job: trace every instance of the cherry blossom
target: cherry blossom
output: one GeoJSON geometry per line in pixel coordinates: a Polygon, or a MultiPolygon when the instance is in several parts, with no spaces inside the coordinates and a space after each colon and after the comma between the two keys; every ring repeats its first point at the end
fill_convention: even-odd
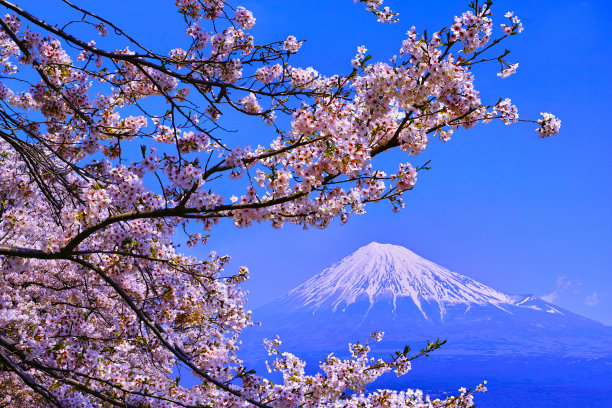
{"type": "MultiPolygon", "coordinates": [[[[399,21],[398,17],[400,13],[396,13],[387,6],[386,6],[381,9],[379,8],[382,7],[384,0],[358,0],[366,5],[366,10],[370,11],[377,17],[377,21],[381,23],[395,23],[399,21]]],[[[357,2],[357,0],[354,1],[357,2]]]]}
{"type": "Polygon", "coordinates": [[[518,63],[512,64],[511,64],[506,68],[496,75],[502,78],[506,78],[515,73],[517,69],[519,64],[518,63]]]}
{"type": "Polygon", "coordinates": [[[547,137],[555,134],[559,132],[561,124],[561,120],[557,118],[552,114],[541,112],[542,118],[537,120],[537,122],[540,126],[536,131],[541,138],[547,137]]]}
{"type": "MultiPolygon", "coordinates": [[[[305,375],[304,363],[289,351],[280,351],[280,339],[265,342],[271,355],[270,369],[280,371],[284,381],[278,385],[251,373],[238,356],[241,330],[253,324],[240,284],[250,276],[247,267],[225,271],[229,258],[205,247],[217,224],[228,221],[241,228],[264,222],[278,229],[287,223],[323,229],[336,220],[347,223],[352,214],[363,214],[373,202],[389,202],[394,212],[406,207],[401,196],[413,188],[427,164],[415,165],[431,143],[447,142],[455,132],[496,120],[508,125],[518,122],[518,108],[507,98],[488,104],[474,85],[473,65],[499,61],[505,78],[519,65],[504,62],[505,54],[482,58],[482,53],[495,53],[492,46],[523,30],[520,20],[509,12],[499,34],[493,30],[491,3],[473,7],[430,36],[420,35],[414,26],[397,46],[400,55],[384,62],[372,60],[362,45],[344,74],[324,75],[312,67],[293,64],[293,56],[305,43],[292,35],[261,45],[250,33],[256,20],[251,10],[219,0],[178,0],[171,2],[184,20],[183,41],[159,53],[133,38],[111,22],[66,1],[82,18],[66,25],[47,22],[5,0],[0,1],[8,13],[0,21],[0,119],[0,372],[0,405],[56,407],[185,407],[208,406],[245,407],[464,407],[471,406],[474,392],[485,390],[484,384],[443,400],[432,400],[418,390],[370,392],[368,385],[389,370],[401,375],[411,369],[411,360],[437,350],[443,343],[436,341],[417,353],[406,348],[385,360],[368,357],[383,334],[377,333],[364,344],[350,344],[351,358],[343,360],[331,354],[322,360],[319,374],[305,375]],[[235,136],[235,117],[256,117],[270,127],[248,143],[235,136]],[[386,171],[378,168],[374,158],[394,148],[411,160],[386,171]],[[190,371],[200,383],[192,388],[183,387],[174,374],[179,368],[190,371]],[[193,257],[179,251],[180,241],[209,255],[193,257]],[[103,44],[123,44],[116,49],[104,48],[86,36],[107,36],[103,44]],[[83,38],[74,37],[66,29],[80,25],[83,38]]],[[[382,23],[397,22],[397,15],[379,0],[361,2],[382,23]]],[[[559,132],[560,119],[543,112],[537,131],[542,138],[559,132]]]]}
{"type": "Polygon", "coordinates": [[[293,36],[291,35],[287,37],[287,38],[283,43],[283,49],[290,53],[296,53],[299,49],[301,47],[301,43],[293,36]]]}

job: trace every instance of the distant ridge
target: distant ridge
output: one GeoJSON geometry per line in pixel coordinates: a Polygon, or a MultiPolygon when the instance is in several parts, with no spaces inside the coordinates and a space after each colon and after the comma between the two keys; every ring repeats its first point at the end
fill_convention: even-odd
{"type": "Polygon", "coordinates": [[[428,339],[442,338],[448,340],[443,353],[454,354],[504,355],[539,354],[590,357],[604,356],[612,357],[612,328],[561,308],[532,295],[515,295],[507,294],[440,266],[401,246],[372,242],[349,255],[279,298],[253,311],[253,319],[262,323],[261,327],[248,330],[245,337],[246,350],[261,350],[261,338],[280,334],[289,348],[308,352],[343,350],[348,342],[365,339],[373,330],[386,331],[385,341],[390,350],[408,343],[421,344],[428,339]]]}
{"type": "MultiPolygon", "coordinates": [[[[402,246],[373,242],[361,248],[289,292],[285,298],[291,301],[293,309],[305,308],[314,311],[321,309],[343,310],[348,306],[361,300],[367,300],[371,304],[384,300],[391,300],[395,312],[398,298],[410,298],[422,313],[425,318],[429,317],[423,308],[423,303],[436,303],[443,318],[447,306],[491,305],[507,311],[503,305],[535,307],[530,301],[538,299],[531,295],[514,296],[503,293],[467,277],[451,271],[421,257],[402,246]]],[[[548,313],[563,313],[551,305],[545,308],[548,313]]]]}

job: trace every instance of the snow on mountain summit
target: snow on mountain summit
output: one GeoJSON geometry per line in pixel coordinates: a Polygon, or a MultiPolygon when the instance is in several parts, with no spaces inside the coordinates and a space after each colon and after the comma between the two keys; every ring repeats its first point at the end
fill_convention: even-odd
{"type": "Polygon", "coordinates": [[[373,242],[361,248],[284,295],[253,311],[253,319],[262,323],[257,336],[253,333],[248,354],[252,356],[261,345],[261,338],[280,335],[284,345],[308,354],[344,350],[347,342],[368,338],[373,331],[385,332],[385,351],[430,339],[441,338],[448,340],[447,353],[459,355],[496,355],[513,356],[533,353],[544,355],[612,356],[612,328],[578,315],[531,295],[512,295],[501,292],[460,274],[451,271],[421,257],[409,250],[400,246],[373,242]]]}
{"type": "Polygon", "coordinates": [[[335,311],[358,301],[367,300],[372,304],[382,299],[391,299],[394,309],[398,298],[410,298],[425,316],[422,306],[424,302],[438,304],[440,311],[444,314],[445,305],[472,304],[497,306],[514,302],[511,296],[498,291],[467,277],[451,271],[423,258],[401,246],[371,242],[291,291],[287,295],[297,307],[313,310],[331,308],[335,311]]]}

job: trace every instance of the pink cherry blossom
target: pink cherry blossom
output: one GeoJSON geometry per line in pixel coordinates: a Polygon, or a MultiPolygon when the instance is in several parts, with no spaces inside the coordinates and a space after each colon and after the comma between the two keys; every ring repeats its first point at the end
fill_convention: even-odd
{"type": "MultiPolygon", "coordinates": [[[[262,45],[249,32],[256,22],[252,12],[240,6],[233,9],[222,0],[174,0],[183,21],[184,40],[160,52],[146,50],[111,24],[87,12],[83,18],[96,35],[107,35],[106,45],[121,36],[121,49],[104,48],[85,36],[79,38],[4,0],[0,4],[12,11],[0,20],[0,94],[5,125],[0,135],[0,376],[0,405],[19,407],[45,406],[88,407],[125,406],[178,407],[205,406],[250,407],[471,406],[474,393],[461,389],[456,397],[432,401],[419,390],[367,392],[367,386],[384,373],[406,374],[414,358],[439,348],[438,342],[417,353],[399,352],[386,361],[368,357],[375,344],[350,344],[351,357],[343,360],[331,354],[322,359],[319,374],[305,375],[304,362],[289,351],[281,351],[279,339],[265,342],[272,359],[268,367],[283,374],[279,385],[250,373],[237,356],[241,330],[253,324],[239,284],[249,278],[249,269],[226,270],[229,258],[206,249],[208,237],[225,218],[240,228],[263,222],[280,229],[285,223],[324,229],[337,219],[344,223],[374,202],[389,202],[394,212],[406,208],[402,195],[413,188],[425,166],[404,162],[388,173],[378,167],[375,157],[394,148],[416,162],[431,143],[447,142],[456,131],[497,120],[509,125],[519,121],[518,108],[507,98],[488,104],[476,88],[471,66],[493,60],[502,64],[501,78],[511,75],[519,64],[506,64],[501,54],[482,59],[479,52],[523,30],[520,20],[510,12],[502,34],[494,39],[490,7],[474,7],[457,17],[447,27],[425,38],[412,27],[398,46],[399,56],[371,63],[362,45],[344,73],[327,75],[292,63],[303,44],[293,35],[262,45]],[[234,135],[235,121],[250,116],[263,120],[270,131],[248,141],[234,135]],[[177,364],[189,369],[201,383],[191,388],[183,387],[172,374],[177,364]],[[188,256],[178,249],[181,241],[210,255],[188,256]],[[340,398],[346,389],[356,392],[347,398],[340,398]]],[[[398,15],[378,0],[361,0],[382,24],[396,22],[398,15]]],[[[560,119],[543,112],[536,131],[541,138],[559,132],[560,119]]],[[[374,333],[370,341],[379,342],[383,333],[374,333]]]]}

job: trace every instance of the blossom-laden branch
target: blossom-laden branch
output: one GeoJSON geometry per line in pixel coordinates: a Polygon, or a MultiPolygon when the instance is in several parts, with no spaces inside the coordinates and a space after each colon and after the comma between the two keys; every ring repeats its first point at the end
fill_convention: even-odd
{"type": "MultiPolygon", "coordinates": [[[[324,228],[337,218],[346,223],[350,215],[364,213],[366,204],[388,200],[396,212],[403,208],[402,194],[415,186],[418,172],[429,167],[401,163],[389,174],[376,167],[375,157],[398,148],[410,156],[419,156],[433,139],[449,140],[455,131],[495,120],[511,125],[519,120],[517,109],[508,98],[485,104],[474,86],[473,65],[499,62],[503,79],[516,71],[518,64],[506,61],[507,52],[489,56],[495,46],[523,30],[520,20],[510,12],[499,36],[494,39],[490,1],[474,5],[445,28],[427,37],[411,28],[391,62],[371,62],[364,45],[358,48],[346,75],[323,76],[313,68],[291,65],[292,57],[304,43],[291,35],[269,44],[258,44],[250,33],[257,20],[250,10],[218,0],[175,0],[185,25],[183,42],[167,53],[159,53],[108,20],[67,0],[63,3],[83,17],[62,26],[46,21],[5,0],[0,0],[7,13],[0,21],[0,302],[0,406],[123,407],[294,406],[470,406],[473,391],[442,401],[429,401],[421,393],[365,392],[367,385],[385,371],[407,372],[411,359],[437,349],[438,341],[411,357],[407,348],[387,362],[368,360],[369,345],[352,345],[353,358],[344,361],[330,355],[322,364],[323,375],[304,376],[303,362],[284,352],[273,364],[285,376],[284,384],[274,384],[249,372],[236,355],[241,330],[252,324],[239,284],[249,277],[243,266],[234,274],[222,273],[229,257],[214,254],[201,259],[180,254],[176,242],[184,231],[188,246],[205,245],[207,234],[220,220],[229,219],[239,228],[266,221],[278,229],[287,223],[324,228]],[[271,129],[253,144],[234,147],[236,116],[263,121],[271,129]],[[75,25],[93,29],[98,36],[114,36],[117,49],[105,49],[70,32],[75,25]],[[188,390],[171,374],[177,366],[188,367],[201,383],[188,390]],[[346,388],[358,394],[340,398],[346,388]]],[[[382,23],[395,22],[398,15],[378,1],[361,1],[382,23]]],[[[559,132],[560,120],[544,112],[536,130],[541,138],[559,132]]]]}
{"type": "MultiPolygon", "coordinates": [[[[377,21],[383,23],[395,23],[399,21],[399,13],[396,13],[387,6],[386,6],[381,9],[384,0],[358,0],[366,5],[366,10],[370,11],[377,17],[377,21]]],[[[354,1],[357,2],[357,0],[354,1]]]]}

